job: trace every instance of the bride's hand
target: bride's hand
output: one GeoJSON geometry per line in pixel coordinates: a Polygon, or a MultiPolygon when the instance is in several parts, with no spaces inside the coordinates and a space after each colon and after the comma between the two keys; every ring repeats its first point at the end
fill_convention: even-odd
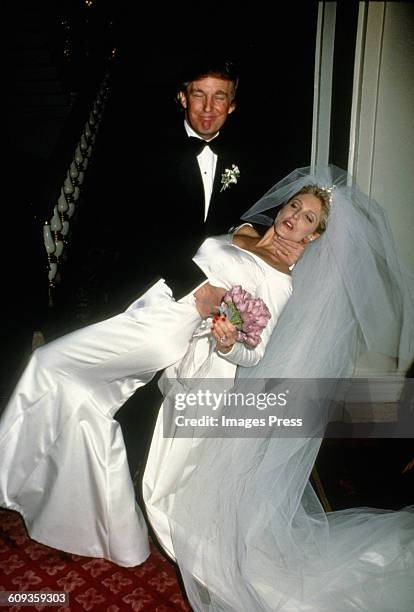
{"type": "Polygon", "coordinates": [[[226,353],[230,351],[237,339],[237,328],[223,315],[216,315],[213,319],[211,328],[211,332],[216,341],[216,349],[222,353],[226,353]]]}

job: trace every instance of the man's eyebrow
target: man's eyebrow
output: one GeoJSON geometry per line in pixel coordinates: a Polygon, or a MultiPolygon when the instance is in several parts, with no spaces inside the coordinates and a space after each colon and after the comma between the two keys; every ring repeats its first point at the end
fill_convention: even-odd
{"type": "MultiPolygon", "coordinates": [[[[192,94],[194,92],[199,92],[204,94],[206,93],[202,88],[195,86],[193,86],[191,90],[192,94]]],[[[217,90],[213,92],[213,95],[222,95],[227,96],[228,94],[229,93],[223,90],[217,90]]]]}

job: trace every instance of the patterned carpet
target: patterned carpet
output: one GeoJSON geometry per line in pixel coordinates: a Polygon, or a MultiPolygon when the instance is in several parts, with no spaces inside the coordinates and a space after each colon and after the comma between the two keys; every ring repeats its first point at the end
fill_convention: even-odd
{"type": "Polygon", "coordinates": [[[117,612],[174,612],[191,610],[182,593],[174,566],[152,544],[150,557],[144,564],[130,568],[124,568],[102,559],[94,559],[65,553],[39,544],[28,537],[23,521],[17,512],[0,509],[0,591],[60,592],[65,591],[69,593],[69,607],[40,605],[24,606],[17,605],[0,607],[1,611],[48,610],[52,609],[57,612],[78,611],[117,612]]]}

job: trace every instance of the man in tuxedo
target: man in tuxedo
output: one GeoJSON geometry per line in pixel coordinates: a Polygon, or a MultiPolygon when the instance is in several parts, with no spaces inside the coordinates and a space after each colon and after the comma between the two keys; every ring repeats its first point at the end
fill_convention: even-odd
{"type": "MultiPolygon", "coordinates": [[[[153,128],[143,163],[139,173],[140,193],[134,212],[139,218],[128,225],[133,234],[128,238],[123,234],[124,245],[121,251],[120,268],[129,289],[128,300],[157,278],[164,278],[173,291],[174,297],[178,299],[202,283],[206,277],[191,259],[205,237],[225,233],[239,222],[241,216],[267,189],[276,179],[264,170],[264,165],[258,154],[259,147],[250,142],[248,146],[241,146],[227,128],[226,122],[235,109],[238,78],[235,65],[228,60],[210,59],[188,66],[178,87],[177,103],[185,114],[176,124],[158,134],[153,128]],[[234,176],[232,182],[223,182],[225,175],[234,176]],[[137,239],[137,228],[145,228],[145,232],[140,231],[137,239]]],[[[208,285],[195,293],[201,315],[206,317],[220,300],[221,293],[208,285]]],[[[301,252],[296,243],[286,244],[277,245],[291,264],[297,260],[301,252]]]]}
{"type": "MultiPolygon", "coordinates": [[[[192,261],[192,257],[205,237],[225,233],[240,222],[240,216],[274,183],[275,177],[265,179],[262,173],[263,164],[259,161],[256,147],[250,142],[256,154],[252,156],[250,147],[238,145],[230,135],[225,124],[235,109],[238,78],[234,64],[229,61],[210,60],[189,67],[178,88],[177,103],[184,113],[178,124],[151,139],[144,162],[145,170],[140,172],[138,205],[134,208],[140,219],[128,225],[133,234],[128,238],[123,234],[124,245],[131,247],[120,260],[120,268],[125,276],[129,301],[158,278],[163,278],[173,291],[174,299],[179,299],[204,282],[206,278],[200,268],[192,261]],[[222,180],[231,172],[235,180],[227,184],[222,180]]],[[[133,474],[142,461],[152,433],[152,423],[162,400],[154,379],[151,384],[137,391],[118,413],[116,419],[121,423],[133,474]]],[[[224,290],[205,283],[194,292],[197,306],[202,317],[208,317],[220,303],[224,290]]],[[[276,247],[289,263],[295,262],[301,254],[301,247],[294,243],[281,242],[276,247]]]]}

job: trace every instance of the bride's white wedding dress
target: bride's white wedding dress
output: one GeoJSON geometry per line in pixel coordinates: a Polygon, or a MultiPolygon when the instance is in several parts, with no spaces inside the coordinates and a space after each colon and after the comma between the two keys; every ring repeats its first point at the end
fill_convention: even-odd
{"type": "MultiPolygon", "coordinates": [[[[120,426],[112,416],[138,387],[149,381],[158,370],[168,367],[181,359],[187,350],[193,332],[201,323],[192,293],[176,303],[171,296],[171,292],[163,281],[159,281],[124,312],[112,318],[69,334],[36,350],[16,387],[0,421],[0,505],[20,512],[24,518],[30,536],[41,543],[76,554],[104,558],[124,566],[132,566],[143,562],[149,554],[146,524],[136,502],[120,426]]],[[[223,376],[233,377],[237,364],[252,365],[259,360],[279,315],[291,293],[291,277],[275,270],[256,256],[232,244],[229,236],[206,239],[194,258],[212,284],[228,288],[237,284],[266,302],[273,316],[263,333],[263,341],[255,350],[238,343],[228,355],[213,354],[209,365],[223,376]]]]}
{"type": "MultiPolygon", "coordinates": [[[[143,480],[143,493],[149,520],[165,551],[177,561],[193,611],[205,612],[414,612],[414,505],[396,511],[367,508],[356,508],[326,513],[308,481],[324,434],[304,430],[303,437],[267,436],[252,438],[202,437],[200,426],[192,438],[183,437],[174,421],[175,414],[168,395],[158,419],[143,480]]],[[[365,196],[341,169],[330,167],[319,169],[300,168],[274,186],[243,218],[263,223],[264,212],[285,201],[308,183],[335,187],[327,232],[307,250],[292,272],[294,291],[282,313],[262,359],[256,366],[238,369],[234,382],[245,390],[263,387],[265,391],[283,389],[300,390],[304,376],[311,387],[323,380],[328,384],[315,403],[312,393],[303,393],[299,402],[289,404],[287,411],[324,424],[329,413],[331,391],[335,391],[337,379],[352,377],[357,358],[371,354],[386,355],[403,373],[414,357],[414,281],[397,256],[383,210],[372,200],[365,196]]],[[[412,399],[399,405],[399,418],[412,428],[412,399]]],[[[176,388],[177,367],[166,370],[176,388]]],[[[195,351],[193,369],[205,359],[195,351]]]]}

